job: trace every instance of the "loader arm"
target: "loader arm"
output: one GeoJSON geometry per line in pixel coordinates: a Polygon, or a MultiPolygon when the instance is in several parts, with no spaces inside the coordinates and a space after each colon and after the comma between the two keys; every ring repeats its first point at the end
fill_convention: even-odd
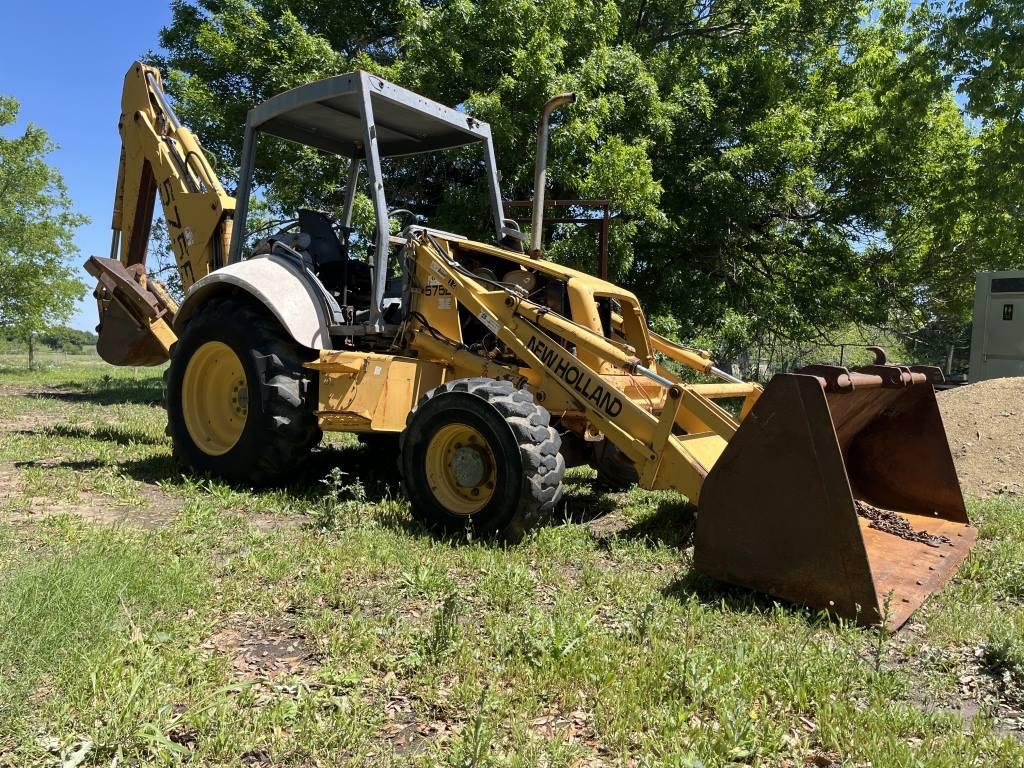
{"type": "MultiPolygon", "coordinates": [[[[644,367],[639,359],[597,333],[523,297],[500,290],[488,290],[446,256],[426,235],[422,241],[433,270],[455,293],[458,300],[534,371],[542,376],[536,395],[542,404],[557,389],[576,403],[579,411],[636,465],[642,487],[675,490],[697,503],[705,477],[738,428],[735,418],[694,387],[684,386],[644,367]],[[666,386],[669,399],[659,415],[641,407],[564,346],[565,341],[619,367],[626,374],[644,375],[666,386]],[[684,428],[699,424],[700,432],[678,436],[673,434],[675,425],[684,428]]],[[[685,365],[702,372],[711,372],[711,361],[662,339],[660,346],[685,365]]],[[[741,384],[734,393],[755,400],[761,390],[757,385],[741,384]]]]}
{"type": "Polygon", "coordinates": [[[234,206],[193,134],[177,120],[166,98],[159,70],[136,61],[125,76],[119,125],[122,142],[113,209],[110,258],[91,257],[85,267],[99,282],[96,292],[100,317],[98,351],[109,362],[121,365],[157,364],[166,360],[175,337],[170,325],[177,307],[146,273],[146,260],[155,203],[158,195],[182,286],[186,291],[198,280],[224,264],[230,239],[234,206]]]}

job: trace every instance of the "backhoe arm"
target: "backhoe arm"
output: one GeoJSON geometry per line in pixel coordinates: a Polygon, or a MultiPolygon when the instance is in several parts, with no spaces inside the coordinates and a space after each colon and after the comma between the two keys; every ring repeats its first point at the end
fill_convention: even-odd
{"type": "Polygon", "coordinates": [[[96,291],[100,317],[98,352],[109,362],[120,365],[157,364],[166,360],[175,337],[170,327],[176,307],[159,285],[147,277],[145,266],[155,202],[159,194],[170,242],[183,288],[187,291],[194,282],[226,263],[235,200],[226,194],[217,176],[192,133],[178,122],[166,99],[159,70],[136,61],[125,76],[119,125],[122,143],[113,210],[110,259],[91,257],[85,268],[100,281],[96,291]]]}
{"type": "Polygon", "coordinates": [[[185,290],[196,281],[224,263],[229,240],[234,200],[228,196],[192,133],[179,123],[166,100],[159,71],[136,61],[125,77],[119,126],[122,139],[122,149],[112,222],[114,232],[111,257],[119,257],[125,266],[145,263],[155,198],[159,192],[169,237],[185,290]]]}

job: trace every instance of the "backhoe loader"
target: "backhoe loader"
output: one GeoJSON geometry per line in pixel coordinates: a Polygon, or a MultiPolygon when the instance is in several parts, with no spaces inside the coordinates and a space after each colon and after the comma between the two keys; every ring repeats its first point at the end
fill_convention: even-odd
{"type": "Polygon", "coordinates": [[[99,354],[119,366],[170,363],[165,374],[169,434],[182,467],[250,486],[287,480],[328,430],[354,433],[393,448],[412,513],[429,527],[516,539],[559,504],[565,467],[589,463],[605,476],[677,492],[698,506],[693,559],[700,573],[867,624],[899,625],[950,578],[968,554],[978,533],[968,520],[933,391],[938,369],[877,365],[858,369],[818,366],[775,376],[766,387],[742,381],[714,366],[708,354],[652,333],[634,293],[543,258],[541,238],[548,117],[573,96],[558,96],[546,105],[539,127],[534,217],[530,241],[504,213],[489,125],[363,71],[332,77],[273,96],[247,113],[236,196],[228,197],[199,144],[170,109],[158,70],[135,62],[125,77],[120,125],[123,146],[116,190],[110,258],[90,258],[87,269],[98,278],[99,354]],[[429,227],[409,211],[388,209],[384,180],[385,159],[458,148],[480,149],[479,169],[487,178],[492,244],[429,227]],[[314,148],[347,163],[340,217],[303,209],[271,235],[246,231],[258,142],[282,139],[314,148]],[[179,307],[145,270],[145,257],[155,197],[159,196],[186,296],[179,307]],[[373,203],[375,231],[353,231],[353,204],[362,188],[373,203]],[[743,403],[731,412],[719,402],[728,397],[743,403]]]}

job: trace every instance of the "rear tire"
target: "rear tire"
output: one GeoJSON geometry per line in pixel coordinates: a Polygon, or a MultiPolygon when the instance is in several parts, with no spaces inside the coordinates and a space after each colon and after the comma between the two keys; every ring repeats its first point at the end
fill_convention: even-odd
{"type": "Polygon", "coordinates": [[[322,437],[314,410],[317,400],[317,377],[301,365],[315,357],[315,352],[297,345],[266,310],[238,298],[213,299],[199,309],[188,321],[172,351],[170,365],[164,375],[168,424],[175,458],[187,469],[208,473],[232,483],[249,486],[275,485],[290,479],[322,437]]]}
{"type": "Polygon", "coordinates": [[[519,541],[526,531],[554,509],[561,496],[565,463],[560,451],[560,437],[550,425],[550,414],[533,400],[529,392],[515,388],[510,382],[484,378],[470,378],[444,384],[428,392],[410,414],[401,437],[399,464],[405,491],[411,503],[413,515],[430,528],[451,534],[469,529],[481,537],[498,537],[511,542],[519,541]]]}

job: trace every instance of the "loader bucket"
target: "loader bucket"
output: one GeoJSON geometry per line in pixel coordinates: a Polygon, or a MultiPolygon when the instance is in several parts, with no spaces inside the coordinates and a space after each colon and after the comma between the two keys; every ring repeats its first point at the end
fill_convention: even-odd
{"type": "Polygon", "coordinates": [[[815,366],[795,374],[775,375],[709,473],[701,491],[695,541],[695,568],[703,574],[871,625],[883,623],[894,629],[902,625],[923,602],[950,579],[973,547],[978,531],[970,526],[928,370],[875,365],[855,370],[815,366]]]}

